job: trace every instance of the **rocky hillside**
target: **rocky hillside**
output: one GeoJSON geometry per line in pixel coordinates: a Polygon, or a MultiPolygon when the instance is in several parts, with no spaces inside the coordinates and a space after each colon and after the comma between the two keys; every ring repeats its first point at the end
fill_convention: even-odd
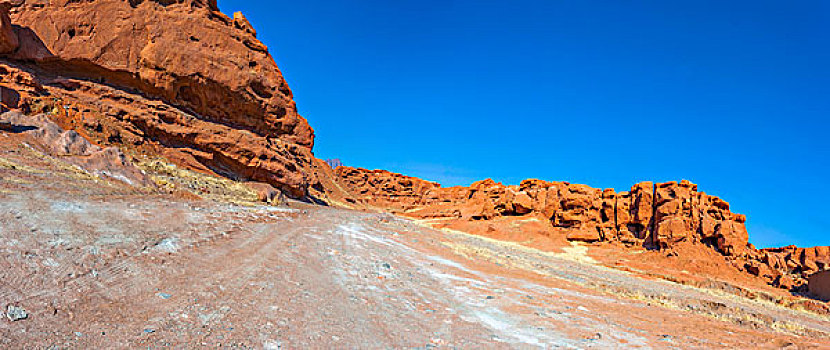
{"type": "Polygon", "coordinates": [[[477,182],[468,187],[443,188],[439,184],[385,171],[340,167],[335,170],[343,185],[356,195],[349,202],[392,210],[404,215],[417,218],[465,221],[490,221],[500,217],[521,219],[535,217],[547,222],[551,229],[546,231],[571,241],[620,243],[626,246],[668,251],[672,254],[697,254],[701,250],[712,250],[736,270],[762,278],[767,283],[787,289],[797,289],[805,285],[809,276],[830,266],[830,247],[802,248],[793,247],[758,250],[749,243],[745,216],[731,212],[729,203],[717,197],[698,191],[698,186],[687,181],[660,183],[644,182],[633,185],[630,191],[617,192],[612,189],[596,189],[585,185],[529,179],[516,186],[507,186],[489,179],[477,182]]]}
{"type": "Polygon", "coordinates": [[[140,154],[160,155],[188,168],[242,180],[268,182],[294,198],[321,197],[328,168],[313,156],[314,132],[305,119],[298,114],[291,91],[266,46],[257,39],[255,30],[240,12],[231,18],[218,10],[215,0],[162,1],[120,0],[71,1],[28,0],[3,2],[0,6],[0,67],[3,71],[3,103],[9,108],[18,108],[28,113],[45,112],[62,126],[71,129],[98,144],[115,146],[140,154]]]}

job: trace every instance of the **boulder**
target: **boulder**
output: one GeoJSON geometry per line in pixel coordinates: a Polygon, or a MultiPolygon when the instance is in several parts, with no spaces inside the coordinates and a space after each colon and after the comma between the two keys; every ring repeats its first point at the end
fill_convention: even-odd
{"type": "Polygon", "coordinates": [[[808,288],[810,293],[815,296],[821,298],[825,300],[830,300],[830,271],[824,271],[813,274],[809,279],[808,282],[808,288]]]}
{"type": "Polygon", "coordinates": [[[284,203],[283,193],[269,184],[265,183],[259,183],[253,182],[248,184],[248,186],[257,192],[257,200],[264,203],[276,205],[284,203]]]}
{"type": "Polygon", "coordinates": [[[595,229],[586,228],[582,228],[577,230],[573,230],[568,233],[566,237],[568,241],[577,241],[590,243],[600,241],[600,233],[595,229]]]}
{"type": "Polygon", "coordinates": [[[534,202],[526,192],[522,191],[515,194],[513,199],[513,203],[514,211],[518,214],[522,215],[527,214],[533,211],[534,202]]]}

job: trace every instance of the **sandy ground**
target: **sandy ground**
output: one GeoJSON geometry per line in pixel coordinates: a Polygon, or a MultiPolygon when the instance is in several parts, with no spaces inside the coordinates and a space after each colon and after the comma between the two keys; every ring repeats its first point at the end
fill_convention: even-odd
{"type": "Polygon", "coordinates": [[[134,192],[121,185],[101,180],[23,147],[0,151],[0,306],[5,314],[9,306],[25,309],[26,319],[0,319],[0,349],[236,348],[271,349],[338,348],[360,349],[399,348],[569,348],[674,348],[678,349],[711,348],[830,348],[830,318],[789,309],[765,301],[747,299],[715,290],[695,288],[602,266],[590,258],[589,247],[575,245],[554,253],[448,230],[433,230],[416,222],[380,214],[308,206],[276,207],[250,207],[134,192]]]}
{"type": "Polygon", "coordinates": [[[829,347],[830,322],[826,318],[657,280],[645,280],[591,263],[582,246],[553,254],[460,233],[434,231],[394,217],[324,208],[291,209],[239,207],[221,204],[130,198],[67,201],[59,195],[38,192],[3,196],[0,205],[1,271],[0,301],[25,308],[30,316],[25,320],[0,322],[0,345],[9,348],[156,348],[211,347],[234,348],[426,348],[430,347],[545,348],[775,348],[791,345],[829,347]]]}

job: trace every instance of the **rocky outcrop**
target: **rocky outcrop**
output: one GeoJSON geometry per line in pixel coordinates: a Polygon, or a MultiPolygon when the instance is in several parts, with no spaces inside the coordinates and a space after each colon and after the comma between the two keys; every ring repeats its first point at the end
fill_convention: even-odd
{"type": "Polygon", "coordinates": [[[12,14],[12,22],[36,34],[38,42],[24,41],[20,50],[12,57],[52,63],[58,67],[61,75],[98,79],[120,87],[136,89],[147,95],[186,109],[211,122],[226,124],[258,134],[311,148],[313,144],[313,132],[306,120],[299,116],[292,98],[292,93],[265,46],[256,37],[256,33],[241,13],[232,19],[218,11],[215,0],[153,1],[96,0],[92,1],[45,1],[29,0],[12,14]]]}
{"type": "Polygon", "coordinates": [[[656,185],[654,199],[654,228],[652,243],[662,248],[667,248],[683,242],[702,243],[715,247],[719,252],[727,256],[744,256],[749,247],[748,242],[748,235],[744,224],[746,220],[745,216],[731,213],[727,202],[717,197],[707,195],[696,190],[698,186],[686,181],[679,183],[671,182],[656,185]]]}
{"type": "Polygon", "coordinates": [[[98,144],[116,146],[130,152],[163,156],[188,168],[238,179],[269,183],[294,198],[325,197],[325,164],[313,157],[314,134],[307,121],[298,114],[290,89],[267,49],[256,37],[256,31],[243,15],[237,12],[232,19],[220,12],[214,0],[129,0],[56,1],[28,0],[21,6],[2,5],[1,9],[10,9],[11,29],[4,21],[0,33],[0,56],[4,56],[2,89],[12,92],[13,107],[33,113],[45,112],[63,127],[74,130],[98,144]]]}
{"type": "Polygon", "coordinates": [[[23,2],[22,0],[14,1],[5,0],[0,2],[0,54],[9,54],[15,52],[19,46],[19,42],[17,33],[12,25],[9,13],[12,8],[19,5],[23,2]]]}
{"type": "Polygon", "coordinates": [[[8,112],[0,115],[0,125],[7,125],[4,131],[25,134],[48,154],[59,157],[91,174],[104,178],[124,182],[132,186],[142,188],[155,188],[155,184],[140,170],[134,166],[118,148],[112,147],[102,148],[90,143],[73,130],[65,131],[45,115],[27,116],[19,112],[8,112]]]}
{"type": "Polygon", "coordinates": [[[645,182],[634,185],[630,191],[617,193],[612,189],[601,190],[584,185],[564,182],[550,182],[532,179],[523,181],[519,186],[506,186],[491,180],[476,182],[468,188],[441,188],[438,184],[385,171],[338,167],[336,171],[343,183],[365,203],[382,207],[395,207],[412,211],[421,207],[427,207],[440,203],[452,203],[454,208],[465,208],[466,210],[441,212],[429,211],[431,216],[444,217],[459,216],[470,220],[490,219],[497,216],[516,216],[538,214],[547,218],[554,227],[565,229],[579,241],[619,241],[625,243],[667,248],[686,242],[708,244],[727,256],[743,255],[748,247],[748,236],[744,225],[745,216],[729,212],[729,204],[719,198],[697,191],[697,186],[687,181],[654,184],[645,182]]]}
{"type": "Polygon", "coordinates": [[[747,263],[746,267],[749,272],[764,279],[777,286],[788,289],[804,285],[811,275],[821,271],[830,270],[830,247],[823,246],[807,248],[801,248],[794,246],[787,247],[763,249],[752,254],[752,260],[747,263]]]}
{"type": "Polygon", "coordinates": [[[688,181],[659,183],[645,182],[635,184],[630,191],[617,192],[612,189],[601,190],[584,185],[531,179],[523,181],[518,185],[507,186],[490,180],[479,181],[468,187],[441,188],[438,184],[385,171],[360,169],[340,166],[335,170],[341,183],[355,195],[353,202],[394,211],[404,215],[419,218],[438,218],[462,220],[492,220],[496,218],[532,216],[548,221],[554,230],[571,241],[592,242],[618,242],[626,245],[672,251],[693,252],[697,249],[712,249],[737,269],[763,278],[767,283],[788,289],[804,286],[809,274],[830,268],[830,251],[827,247],[807,248],[788,248],[757,250],[751,245],[745,225],[746,216],[730,212],[730,204],[720,198],[698,191],[698,186],[688,181]]]}
{"type": "MultiPolygon", "coordinates": [[[[423,203],[423,198],[428,191],[439,186],[439,184],[382,170],[369,170],[340,166],[334,170],[345,185],[364,203],[370,200],[375,204],[386,207],[412,207],[423,203]]],[[[350,197],[347,201],[354,203],[354,199],[350,197]]]]}
{"type": "Polygon", "coordinates": [[[826,300],[830,300],[830,271],[822,271],[811,276],[809,280],[809,292],[815,296],[826,300]]]}

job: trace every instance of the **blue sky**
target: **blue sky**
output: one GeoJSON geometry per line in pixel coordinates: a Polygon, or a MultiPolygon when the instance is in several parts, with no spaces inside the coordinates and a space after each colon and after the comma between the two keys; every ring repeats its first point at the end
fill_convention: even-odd
{"type": "Polygon", "coordinates": [[[596,187],[626,190],[635,182],[688,179],[700,185],[700,189],[730,201],[733,211],[747,214],[751,241],[760,247],[787,245],[830,245],[826,182],[830,177],[830,4],[823,0],[787,1],[508,1],[235,1],[219,0],[223,12],[242,11],[254,25],[290,84],[300,111],[317,131],[315,152],[319,158],[339,158],[349,166],[386,169],[451,185],[463,185],[488,177],[513,185],[526,178],[583,183],[596,187]]]}

